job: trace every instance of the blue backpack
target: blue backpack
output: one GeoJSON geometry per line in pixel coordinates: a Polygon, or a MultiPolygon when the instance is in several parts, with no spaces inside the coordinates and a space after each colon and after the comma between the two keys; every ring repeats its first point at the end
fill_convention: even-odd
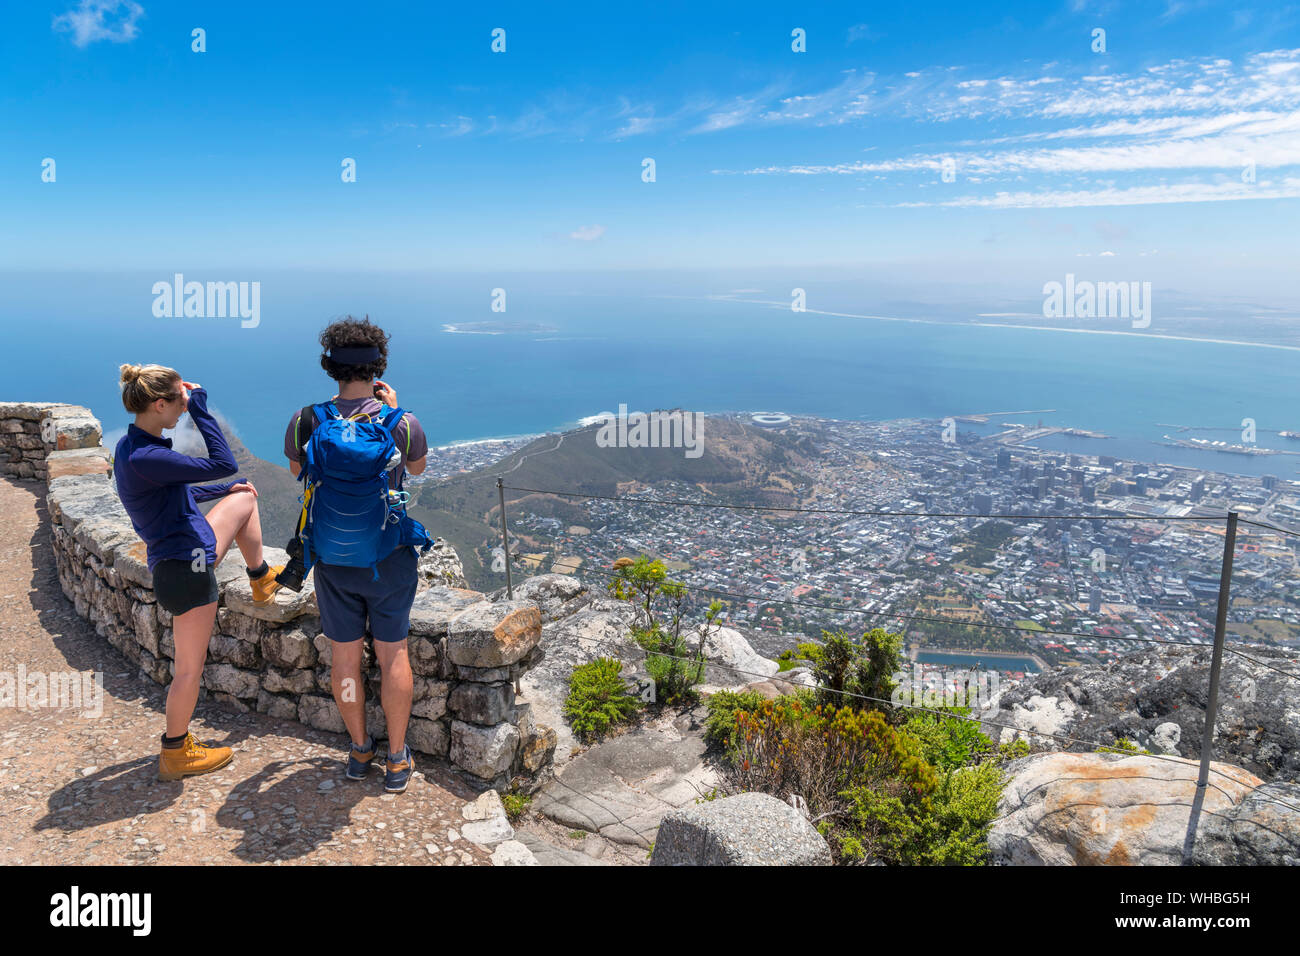
{"type": "Polygon", "coordinates": [[[332,401],[310,406],[316,425],[305,447],[305,465],[298,476],[304,485],[298,535],[303,544],[303,563],[307,570],[316,562],[352,567],[370,567],[378,580],[377,564],[400,546],[413,545],[426,551],[433,543],[424,527],[405,512],[410,495],[401,489],[405,471],[390,430],[405,411],[383,405],[375,417],[344,419],[332,401]],[[400,468],[396,490],[390,490],[388,472],[400,468]]]}

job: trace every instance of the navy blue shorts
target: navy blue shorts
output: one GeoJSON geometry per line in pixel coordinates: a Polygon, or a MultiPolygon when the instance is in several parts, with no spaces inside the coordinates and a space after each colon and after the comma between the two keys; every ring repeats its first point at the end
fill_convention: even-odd
{"type": "Polygon", "coordinates": [[[314,585],[323,634],[332,641],[347,643],[362,639],[369,623],[369,630],[376,642],[396,642],[407,640],[410,612],[417,589],[417,554],[412,546],[400,546],[378,564],[379,580],[373,580],[373,569],[330,565],[318,562],[313,565],[314,585]]]}

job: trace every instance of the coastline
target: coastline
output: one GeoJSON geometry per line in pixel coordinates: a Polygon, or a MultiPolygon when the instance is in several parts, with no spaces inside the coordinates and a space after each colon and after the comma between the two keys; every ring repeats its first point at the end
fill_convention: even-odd
{"type": "MultiPolygon", "coordinates": [[[[461,439],[429,446],[431,451],[449,453],[482,445],[504,444],[520,447],[541,438],[559,436],[588,427],[604,418],[599,414],[570,419],[557,427],[540,432],[461,439]]],[[[1250,472],[1234,471],[1230,465],[1245,458],[1267,458],[1271,456],[1224,455],[1213,449],[1185,448],[1189,452],[1206,456],[1206,461],[1193,463],[1166,461],[1156,451],[1146,455],[1115,451],[1109,452],[1119,460],[1139,462],[1155,466],[1183,469],[1194,468],[1217,474],[1257,477],[1250,472]]],[[[1090,441],[1099,439],[1149,443],[1154,448],[1173,446],[1150,439],[1092,434],[1072,426],[1053,426],[1054,435],[1032,436],[1026,439],[1008,443],[1008,447],[1026,447],[1042,452],[1062,451],[1039,443],[1060,436],[1090,441]]],[[[910,417],[883,419],[848,419],[806,413],[782,413],[797,421],[835,423],[860,422],[872,424],[927,422],[934,419],[910,417]]],[[[773,414],[769,408],[762,411],[724,409],[696,411],[702,416],[721,418],[746,418],[760,414],[773,414]]],[[[986,438],[996,434],[994,430],[1007,424],[991,420],[1007,415],[1022,414],[1018,412],[980,412],[979,416],[988,416],[991,421],[973,426],[986,438]]],[[[1279,448],[1276,455],[1300,457],[1300,453],[1279,448]]],[[[1069,452],[1088,455],[1106,454],[1102,451],[1074,450],[1069,452]]],[[[1195,430],[1210,430],[1217,426],[1178,426],[1195,430]]],[[[966,419],[970,415],[960,415],[957,420],[966,419]]]]}

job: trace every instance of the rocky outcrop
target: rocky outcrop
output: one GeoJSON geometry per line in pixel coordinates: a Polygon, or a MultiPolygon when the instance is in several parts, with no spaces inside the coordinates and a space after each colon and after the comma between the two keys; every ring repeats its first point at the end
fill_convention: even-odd
{"type": "MultiPolygon", "coordinates": [[[[993,863],[1019,865],[1182,865],[1196,796],[1199,762],[1185,759],[1107,754],[1052,753],[1035,755],[1012,762],[1006,767],[1009,777],[988,840],[993,863]]],[[[1223,864],[1250,863],[1282,863],[1295,860],[1300,846],[1300,814],[1265,798],[1274,795],[1259,778],[1232,764],[1212,762],[1210,778],[1199,813],[1192,862],[1223,864]]]]}
{"type": "Polygon", "coordinates": [[[792,806],[767,794],[748,792],[672,811],[662,818],[654,844],[651,865],[667,866],[804,865],[832,865],[832,855],[825,841],[813,826],[792,806]]]}
{"type": "MultiPolygon", "coordinates": [[[[1110,745],[1122,737],[1153,753],[1199,759],[1204,728],[1211,648],[1151,647],[1100,666],[1084,666],[1041,674],[1007,689],[980,715],[984,720],[1017,727],[1020,732],[987,724],[984,729],[993,739],[1005,742],[1017,736],[1051,733],[1110,745]]],[[[1300,702],[1296,682],[1270,667],[1300,675],[1300,665],[1293,653],[1253,648],[1244,652],[1270,666],[1260,665],[1231,652],[1224,654],[1212,755],[1268,780],[1300,781],[1300,702]]],[[[1095,748],[1037,737],[1035,741],[1053,749],[1091,750],[1095,748]]]]}
{"type": "MultiPolygon", "coordinates": [[[[514,598],[533,602],[537,605],[544,622],[551,622],[570,616],[587,605],[596,597],[575,577],[554,573],[548,573],[527,578],[513,587],[514,598]]],[[[502,588],[490,593],[489,598],[494,601],[507,599],[507,590],[502,588]]]]}
{"type": "Polygon", "coordinates": [[[417,564],[420,589],[438,585],[463,589],[468,587],[462,563],[454,548],[442,538],[435,538],[433,545],[428,551],[419,553],[417,564]]]}
{"type": "Polygon", "coordinates": [[[546,782],[533,801],[533,809],[565,827],[590,831],[616,843],[649,848],[662,819],[673,810],[694,805],[695,800],[714,792],[721,783],[721,775],[708,758],[702,732],[707,711],[704,704],[680,713],[670,711],[645,719],[562,762],[558,756],[554,777],[546,782]]]}
{"type": "MultiPolygon", "coordinates": [[[[415,690],[408,739],[413,749],[444,759],[489,787],[534,790],[548,774],[556,740],[555,731],[536,722],[527,703],[515,700],[515,682],[540,659],[541,615],[532,602],[493,603],[467,589],[456,553],[443,541],[421,560],[421,584],[412,613],[409,643],[415,690]]],[[[139,540],[112,485],[109,452],[101,446],[101,425],[86,408],[58,403],[0,403],[0,446],[7,475],[48,482],[46,499],[60,586],[78,613],[149,678],[164,685],[172,678],[174,652],[171,615],[156,604],[143,541],[139,540]]],[[[223,706],[241,712],[255,711],[341,734],[345,729],[330,690],[330,640],[322,633],[310,574],[301,593],[280,589],[271,605],[255,605],[241,555],[233,547],[218,568],[219,605],[202,680],[203,693],[223,706]]],[[[368,727],[378,736],[384,733],[379,671],[368,651],[363,658],[368,727]]],[[[284,551],[267,547],[264,554],[270,564],[284,563],[284,551]]]]}

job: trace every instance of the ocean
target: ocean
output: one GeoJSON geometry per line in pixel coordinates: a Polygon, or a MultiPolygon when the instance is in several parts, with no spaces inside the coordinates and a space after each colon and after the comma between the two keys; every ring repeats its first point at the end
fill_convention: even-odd
{"type": "MultiPolygon", "coordinates": [[[[680,295],[592,293],[523,289],[501,314],[490,311],[490,279],[443,296],[388,281],[362,293],[326,276],[296,298],[274,284],[263,290],[259,325],[247,329],[231,318],[154,318],[144,275],[73,279],[48,296],[21,285],[8,302],[7,338],[13,353],[4,400],[60,400],[89,405],[104,424],[107,444],[131,419],[119,404],[116,367],[120,362],[159,362],[208,387],[210,402],[257,456],[280,462],[284,426],[297,407],[331,396],[332,384],[319,367],[318,331],[343,307],[368,312],[392,334],[389,380],[403,405],[420,417],[432,444],[559,431],[599,412],[679,407],[698,412],[765,410],[842,419],[938,418],[1026,408],[1055,411],[999,420],[1056,424],[1107,433],[1109,440],[1055,436],[1042,445],[1069,451],[1168,462],[1242,474],[1300,477],[1300,456],[1249,457],[1159,446],[1170,424],[1217,428],[1180,435],[1239,442],[1244,419],[1253,419],[1260,446],[1300,450],[1275,432],[1300,429],[1298,351],[1147,337],[949,324],[940,309],[926,322],[836,316],[689,293],[680,295]]],[[[862,313],[880,311],[862,302],[862,313]]]]}

